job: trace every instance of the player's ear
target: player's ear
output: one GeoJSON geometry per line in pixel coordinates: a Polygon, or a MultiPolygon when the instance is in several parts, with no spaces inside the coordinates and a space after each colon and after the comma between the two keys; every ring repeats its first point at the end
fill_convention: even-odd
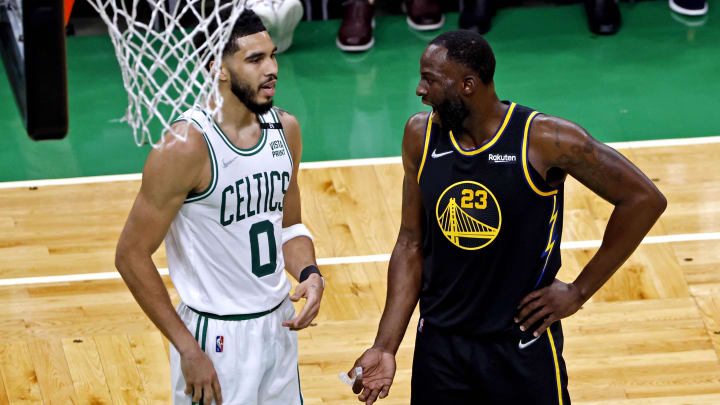
{"type": "Polygon", "coordinates": [[[468,75],[463,78],[462,87],[462,91],[463,95],[468,96],[472,95],[473,93],[477,91],[479,85],[483,84],[478,77],[474,75],[468,75]]]}
{"type": "Polygon", "coordinates": [[[229,80],[229,72],[228,72],[226,67],[222,64],[216,64],[214,59],[209,62],[209,69],[212,77],[216,72],[216,69],[220,68],[219,76],[219,80],[221,81],[225,81],[229,80]]]}

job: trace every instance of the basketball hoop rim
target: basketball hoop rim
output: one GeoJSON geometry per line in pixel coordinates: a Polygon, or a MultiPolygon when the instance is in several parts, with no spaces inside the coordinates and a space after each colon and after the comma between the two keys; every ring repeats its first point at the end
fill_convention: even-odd
{"type": "Polygon", "coordinates": [[[67,26],[72,12],[72,9],[74,5],[74,0],[65,0],[63,1],[64,13],[64,22],[65,26],[67,26]]]}

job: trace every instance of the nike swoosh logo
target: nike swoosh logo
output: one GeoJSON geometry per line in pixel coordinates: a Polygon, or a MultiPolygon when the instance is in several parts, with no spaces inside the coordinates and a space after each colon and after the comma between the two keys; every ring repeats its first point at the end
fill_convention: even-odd
{"type": "Polygon", "coordinates": [[[452,150],[440,153],[437,153],[436,149],[434,149],[431,155],[432,158],[437,158],[453,153],[453,151],[452,150]]]}
{"type": "Polygon", "coordinates": [[[226,162],[223,158],[222,162],[223,168],[227,168],[236,158],[237,160],[237,156],[233,158],[226,162]]]}
{"type": "Polygon", "coordinates": [[[525,343],[522,342],[522,340],[519,341],[518,346],[520,349],[524,349],[528,347],[537,341],[542,335],[539,336],[525,343]]]}

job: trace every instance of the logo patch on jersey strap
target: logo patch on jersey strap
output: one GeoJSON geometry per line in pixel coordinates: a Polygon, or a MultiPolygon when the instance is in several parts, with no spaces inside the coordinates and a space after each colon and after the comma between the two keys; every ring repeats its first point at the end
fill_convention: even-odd
{"type": "Polygon", "coordinates": [[[216,352],[223,352],[224,341],[224,337],[222,336],[216,336],[216,352]]]}
{"type": "Polygon", "coordinates": [[[278,140],[277,140],[270,143],[273,158],[278,157],[285,156],[287,152],[284,143],[278,140]]]}
{"type": "Polygon", "coordinates": [[[503,154],[489,154],[488,157],[488,161],[494,163],[516,163],[517,161],[517,156],[515,155],[503,154]]]}
{"type": "Polygon", "coordinates": [[[466,250],[477,250],[489,245],[496,237],[500,231],[502,218],[500,207],[494,195],[488,188],[481,184],[473,181],[460,181],[446,188],[437,201],[436,208],[436,217],[439,227],[444,235],[453,245],[466,250]]]}

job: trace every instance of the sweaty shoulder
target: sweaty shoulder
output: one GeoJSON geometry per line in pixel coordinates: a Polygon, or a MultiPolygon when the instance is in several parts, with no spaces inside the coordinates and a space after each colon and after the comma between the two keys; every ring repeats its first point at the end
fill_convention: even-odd
{"type": "Polygon", "coordinates": [[[573,122],[559,117],[544,115],[540,115],[534,120],[530,135],[530,145],[532,149],[537,149],[544,156],[552,155],[556,154],[559,150],[576,145],[582,145],[589,141],[596,142],[588,133],[585,129],[573,122]]]}
{"type": "Polygon", "coordinates": [[[428,117],[431,112],[419,112],[410,117],[407,122],[405,127],[402,146],[402,152],[404,164],[409,164],[415,167],[417,167],[422,156],[425,140],[428,117]]]}
{"type": "Polygon", "coordinates": [[[571,121],[559,117],[542,114],[537,116],[533,122],[531,133],[532,136],[542,142],[551,142],[560,141],[563,136],[589,136],[585,130],[577,124],[571,121]]]}
{"type": "Polygon", "coordinates": [[[171,179],[176,187],[185,189],[189,192],[201,186],[204,180],[205,169],[210,167],[208,149],[206,142],[200,130],[193,125],[185,121],[181,121],[173,124],[172,128],[180,134],[188,133],[184,141],[167,132],[159,145],[149,153],[143,172],[143,182],[152,180],[157,176],[159,180],[164,181],[171,179]]]}
{"type": "Polygon", "coordinates": [[[160,143],[151,153],[163,157],[183,160],[185,163],[196,160],[203,160],[199,158],[207,155],[207,149],[206,142],[200,130],[194,125],[186,121],[178,121],[172,125],[172,129],[181,136],[187,135],[184,140],[172,134],[168,131],[164,136],[160,143]]]}

